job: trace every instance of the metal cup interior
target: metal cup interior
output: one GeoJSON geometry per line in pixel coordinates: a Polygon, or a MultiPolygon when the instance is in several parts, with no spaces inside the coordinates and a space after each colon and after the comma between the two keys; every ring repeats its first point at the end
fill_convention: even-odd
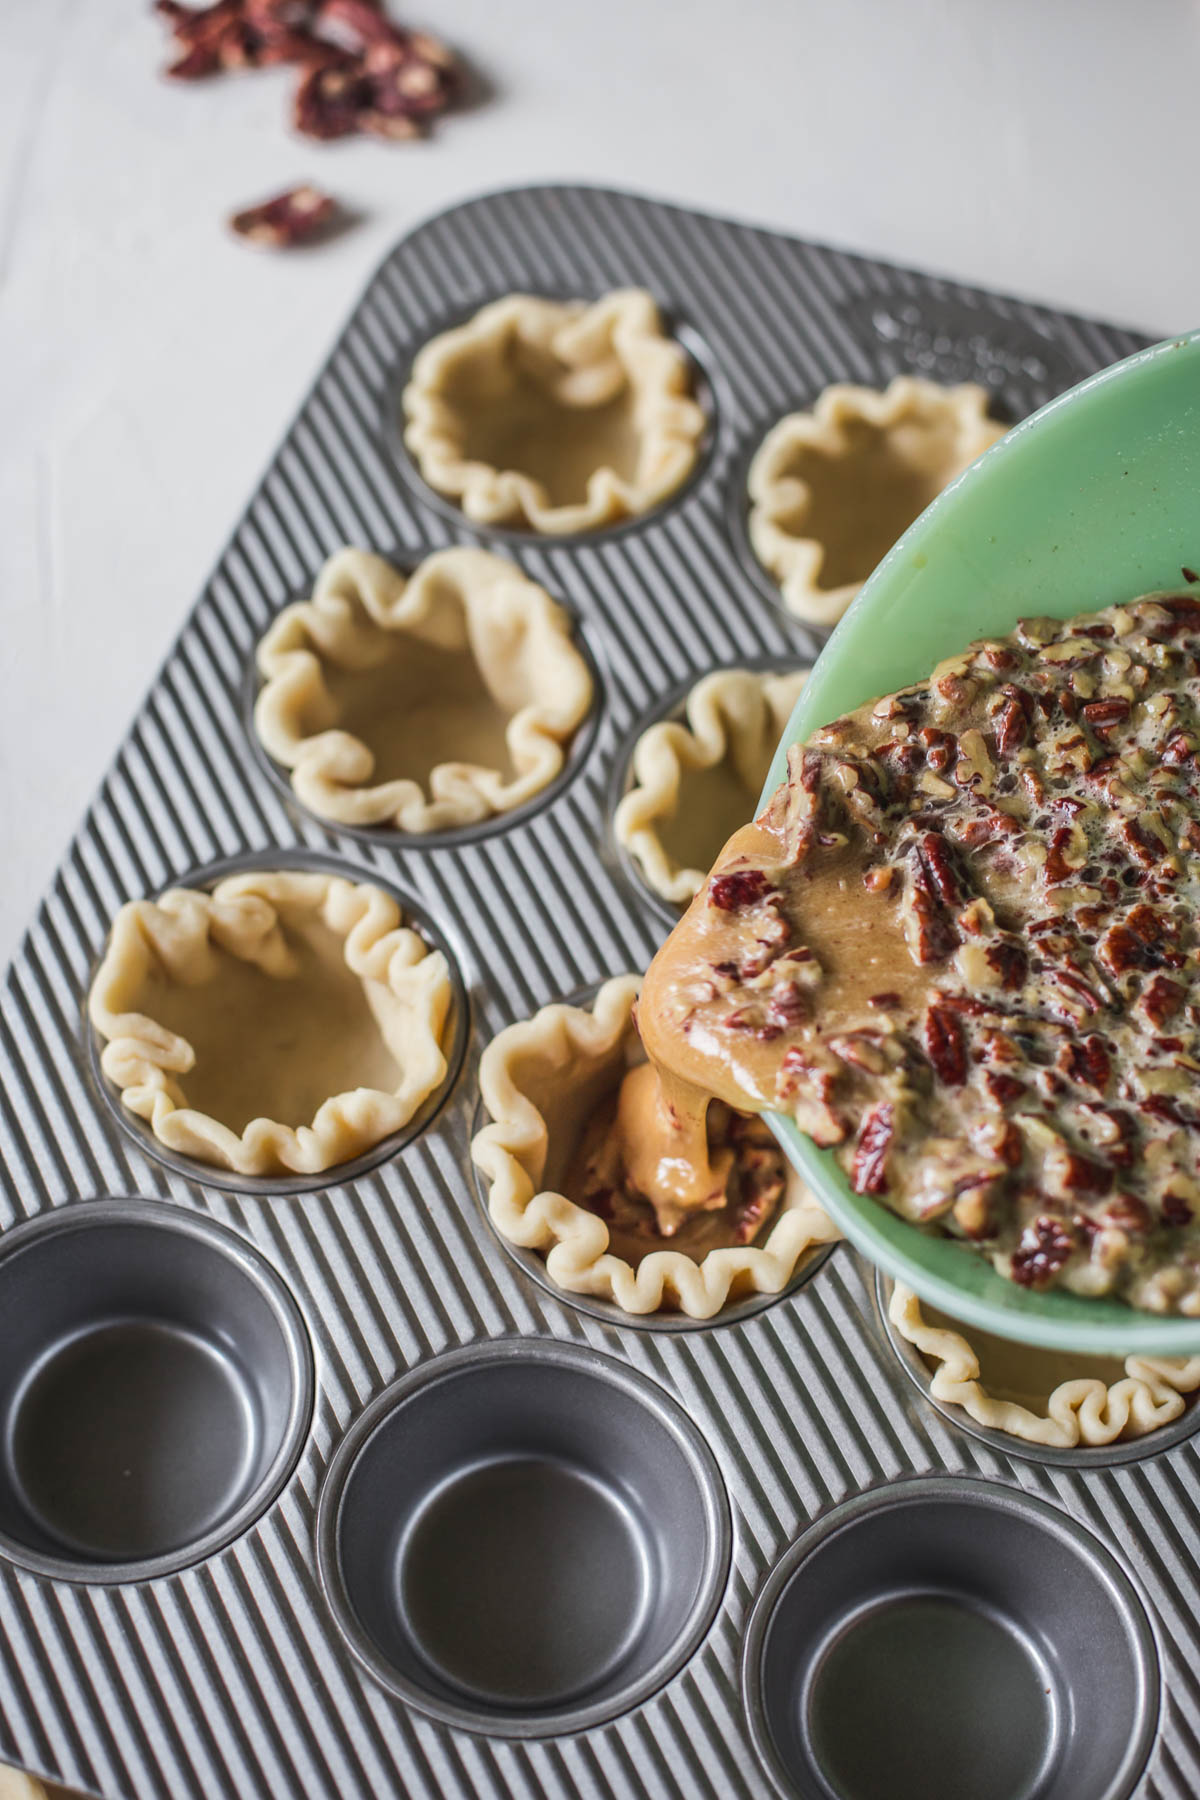
{"type": "Polygon", "coordinates": [[[307,1430],[312,1396],[311,1350],[299,1312],[278,1278],[250,1246],[201,1216],[130,1199],[73,1204],[5,1234],[0,1249],[0,1550],[50,1576],[89,1581],[129,1581],[169,1572],[209,1554],[238,1535],[269,1503],[286,1479],[307,1430]]]}
{"type": "Polygon", "coordinates": [[[362,1416],[339,1451],[321,1500],[317,1538],[322,1575],[333,1609],[355,1650],[387,1687],[426,1712],[467,1729],[520,1737],[579,1731],[637,1705],[683,1665],[706,1632],[724,1587],[730,1550],[729,1506],[711,1453],[681,1408],[662,1390],[622,1365],[592,1351],[551,1341],[489,1343],[449,1354],[397,1383],[362,1416]]]}
{"type": "Polygon", "coordinates": [[[838,1509],[795,1544],[769,1580],[752,1615],[744,1665],[747,1706],[757,1747],[782,1790],[816,1800],[963,1800],[1125,1800],[1141,1775],[1157,1725],[1158,1661],[1148,1618],[1128,1577],[1101,1543],[1057,1509],[1026,1494],[975,1480],[925,1478],[860,1496],[838,1509]]]}

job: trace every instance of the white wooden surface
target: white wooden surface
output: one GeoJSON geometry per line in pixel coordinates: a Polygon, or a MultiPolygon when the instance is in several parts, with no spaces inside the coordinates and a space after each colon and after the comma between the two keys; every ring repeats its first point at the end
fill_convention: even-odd
{"type": "Polygon", "coordinates": [[[165,33],[141,0],[0,0],[0,845],[0,955],[7,954],[128,719],[315,368],[372,267],[402,231],[450,201],[522,180],[581,178],[626,185],[1165,332],[1200,323],[1194,180],[1200,32],[1198,0],[736,0],[503,0],[419,0],[398,16],[436,31],[471,57],[495,89],[489,101],[419,145],[310,145],[285,130],[287,71],[178,89],[157,79],[165,33]],[[318,252],[276,259],[231,240],[221,224],[230,209],[309,176],[367,214],[361,227],[318,252]]]}

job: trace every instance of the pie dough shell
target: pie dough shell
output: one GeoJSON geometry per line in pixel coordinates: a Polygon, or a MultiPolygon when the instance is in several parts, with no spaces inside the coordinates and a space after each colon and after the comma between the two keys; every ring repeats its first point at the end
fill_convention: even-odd
{"type": "Polygon", "coordinates": [[[641,978],[625,974],[602,984],[591,1008],[559,1002],[502,1031],[484,1051],[479,1069],[482,1098],[492,1121],[474,1136],[470,1154],[488,1185],[488,1209],[495,1228],[511,1244],[543,1254],[551,1281],[566,1291],[613,1301],[629,1314],[644,1315],[673,1306],[694,1319],[711,1319],[731,1300],[750,1293],[777,1294],[788,1284],[805,1254],[841,1235],[794,1174],[765,1244],[712,1249],[699,1261],[677,1250],[650,1251],[635,1267],[609,1251],[609,1231],[604,1221],[556,1190],[587,1120],[627,1070],[643,1057],[632,1014],[641,978]]]}
{"type": "Polygon", "coordinates": [[[778,583],[785,607],[809,626],[830,627],[840,619],[868,575],[829,588],[820,582],[826,554],[819,517],[809,518],[812,491],[796,466],[811,452],[844,471],[844,508],[850,519],[871,505],[870,486],[864,488],[851,433],[864,423],[888,441],[894,459],[927,485],[930,500],[1005,432],[1005,426],[987,417],[988,392],[978,383],[947,387],[919,377],[898,376],[882,391],[840,383],[825,389],[811,409],[786,416],[771,429],[755,454],[748,475],[750,541],[757,557],[778,583]]]}
{"type": "Polygon", "coordinates": [[[155,900],[133,900],[120,909],[89,996],[89,1019],[105,1042],[100,1065],[130,1111],[147,1122],[160,1143],[180,1154],[248,1176],[320,1172],[354,1158],[405,1126],[445,1078],[447,1063],[440,1044],[453,994],[447,959],[405,924],[395,899],[376,886],[320,872],[246,872],[225,877],[210,891],[172,888],[155,900]],[[187,1079],[196,1057],[190,1042],[136,1008],[149,978],[162,976],[191,990],[210,982],[218,1006],[222,951],[280,979],[293,975],[297,956],[288,938],[315,920],[341,940],[344,963],[361,982],[380,1037],[398,1066],[401,1078],[394,1092],[362,1086],[325,1098],[310,1124],[294,1127],[256,1117],[240,1133],[187,1104],[187,1079]]]}
{"type": "Polygon", "coordinates": [[[1183,1359],[1152,1358],[1135,1354],[1125,1358],[1125,1377],[1111,1385],[1093,1376],[1062,1381],[1046,1398],[1044,1415],[1016,1402],[993,1397],[982,1384],[979,1357],[964,1334],[926,1321],[916,1294],[898,1281],[893,1287],[888,1310],[893,1327],[927,1359],[937,1364],[930,1381],[930,1394],[939,1401],[960,1406],[978,1424],[1031,1443],[1062,1449],[1106,1446],[1120,1439],[1137,1439],[1171,1422],[1185,1410],[1186,1396],[1200,1387],[1200,1356],[1183,1359]]]}
{"type": "Polygon", "coordinates": [[[462,828],[522,806],[560,774],[570,742],[591,707],[594,687],[588,666],[572,642],[570,615],[509,560],[481,550],[460,547],[432,554],[407,578],[379,555],[347,547],[325,562],[311,598],[283,609],[257,649],[257,665],[264,682],[253,714],[257,733],[268,753],[289,771],[294,792],[313,813],[339,824],[390,827],[413,834],[462,828]],[[504,733],[511,773],[463,760],[439,762],[428,774],[428,793],[418,780],[406,776],[374,781],[376,758],[366,743],[341,721],[328,682],[329,669],[366,674],[388,661],[405,637],[415,645],[458,654],[474,663],[496,707],[509,717],[504,733]]]}
{"type": "Polygon", "coordinates": [[[403,398],[406,445],[424,479],[438,492],[456,501],[468,518],[480,524],[515,526],[555,535],[590,531],[656,507],[681,485],[695,465],[708,422],[701,406],[690,396],[691,368],[683,348],[665,333],[654,298],[642,289],[614,290],[592,304],[513,294],[487,305],[464,324],[435,337],[418,352],[403,398]],[[461,389],[473,385],[482,404],[494,410],[513,389],[516,371],[533,378],[556,406],[579,411],[602,407],[628,392],[636,451],[633,474],[623,475],[600,459],[586,477],[584,497],[575,503],[555,503],[543,482],[517,469],[501,469],[468,457],[469,409],[461,389]]]}
{"type": "Polygon", "coordinates": [[[664,827],[687,806],[689,775],[723,768],[753,796],[747,811],[753,811],[781,736],[809,673],[805,670],[777,673],[725,668],[703,677],[687,694],[684,720],[661,720],[651,725],[638,740],[632,756],[633,785],[615,809],[614,830],[617,840],[633,857],[650,889],[668,901],[685,907],[700,889],[724,839],[714,842],[705,867],[682,865],[664,843],[664,827]]]}

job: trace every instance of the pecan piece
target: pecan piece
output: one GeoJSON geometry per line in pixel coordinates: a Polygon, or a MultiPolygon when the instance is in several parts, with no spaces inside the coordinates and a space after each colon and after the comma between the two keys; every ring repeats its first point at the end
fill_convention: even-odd
{"type": "Polygon", "coordinates": [[[933,1004],[926,1009],[922,1032],[925,1051],[938,1078],[947,1086],[961,1086],[966,1079],[967,1067],[966,1042],[961,1022],[956,1012],[942,1004],[933,1004]]]}
{"type": "Polygon", "coordinates": [[[1023,1231],[1017,1248],[1011,1258],[1012,1279],[1020,1286],[1035,1288],[1048,1285],[1070,1258],[1076,1247],[1075,1233],[1064,1220],[1047,1215],[1038,1215],[1023,1231]]]}
{"type": "Polygon", "coordinates": [[[1161,974],[1153,976],[1140,996],[1138,1005],[1152,1026],[1159,1028],[1177,1011],[1185,996],[1183,985],[1161,974]]]}
{"type": "Polygon", "coordinates": [[[239,212],[230,219],[231,230],[247,241],[269,248],[287,248],[312,238],[330,223],[336,211],[336,201],[311,186],[303,185],[284,192],[267,201],[239,212]]]}
{"type": "Polygon", "coordinates": [[[1115,696],[1086,703],[1080,709],[1081,716],[1087,725],[1098,735],[1104,735],[1116,726],[1128,720],[1131,712],[1130,702],[1123,697],[1115,696]]]}
{"type": "Polygon", "coordinates": [[[1111,1070],[1110,1056],[1104,1039],[1094,1034],[1081,1039],[1068,1042],[1061,1047],[1056,1065],[1075,1083],[1092,1087],[1102,1094],[1109,1081],[1111,1070]]]}
{"type": "Polygon", "coordinates": [[[1019,989],[1024,982],[1028,971],[1028,955],[1024,948],[1013,939],[996,938],[986,946],[985,953],[988,963],[999,975],[1002,988],[1010,990],[1019,989]]]}
{"type": "Polygon", "coordinates": [[[1001,759],[1005,759],[1023,745],[1028,733],[1028,722],[1025,711],[1015,693],[1005,701],[995,718],[995,735],[996,749],[1001,759]]]}
{"type": "Polygon", "coordinates": [[[984,1073],[983,1081],[986,1092],[998,1106],[1007,1107],[1016,1103],[1026,1095],[1026,1088],[1024,1082],[1001,1071],[988,1070],[984,1073]]]}
{"type": "Polygon", "coordinates": [[[887,1191],[887,1157],[894,1133],[894,1108],[889,1104],[883,1103],[871,1109],[864,1118],[855,1149],[852,1167],[851,1183],[857,1193],[880,1195],[887,1191]]]}
{"type": "Polygon", "coordinates": [[[925,832],[916,844],[916,868],[914,872],[914,883],[920,891],[947,907],[958,905],[962,899],[961,887],[953,866],[949,849],[943,837],[938,832],[925,832]]]}
{"type": "Polygon", "coordinates": [[[1193,1217],[1193,1210],[1187,1199],[1168,1191],[1161,1197],[1160,1210],[1165,1225],[1178,1228],[1190,1223],[1193,1217]]]}

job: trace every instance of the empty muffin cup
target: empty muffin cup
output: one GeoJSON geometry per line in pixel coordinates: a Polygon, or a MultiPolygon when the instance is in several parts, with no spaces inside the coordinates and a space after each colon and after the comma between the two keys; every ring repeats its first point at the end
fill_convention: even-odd
{"type": "Polygon", "coordinates": [[[1098,1541],[1058,1509],[1027,1494],[972,1479],[920,1478],[857,1497],[834,1511],[794,1545],[774,1571],[753,1610],[742,1664],[745,1699],[755,1745],[781,1791],[818,1800],[1022,1800],[1125,1800],[1141,1774],[1156,1730],[1159,1692],[1155,1643],[1147,1615],[1127,1575],[1098,1541]]]}
{"type": "Polygon", "coordinates": [[[567,1344],[499,1341],[452,1352],[395,1383],[356,1422],[335,1457],[318,1511],[318,1557],[327,1597],[354,1650],[387,1688],[427,1713],[467,1729],[518,1738],[580,1731],[638,1705],[689,1659],[707,1630],[725,1584],[730,1550],[729,1508],[713,1456],[683,1410],[661,1388],[606,1356],[567,1344]]]}
{"type": "Polygon", "coordinates": [[[269,1505],[285,1482],[307,1431],[312,1401],[311,1349],[299,1311],[279,1278],[250,1245],[205,1217],[137,1199],[71,1203],[0,1238],[0,1549],[14,1560],[51,1576],[84,1581],[127,1582],[164,1574],[206,1557],[234,1539],[269,1505]]]}

